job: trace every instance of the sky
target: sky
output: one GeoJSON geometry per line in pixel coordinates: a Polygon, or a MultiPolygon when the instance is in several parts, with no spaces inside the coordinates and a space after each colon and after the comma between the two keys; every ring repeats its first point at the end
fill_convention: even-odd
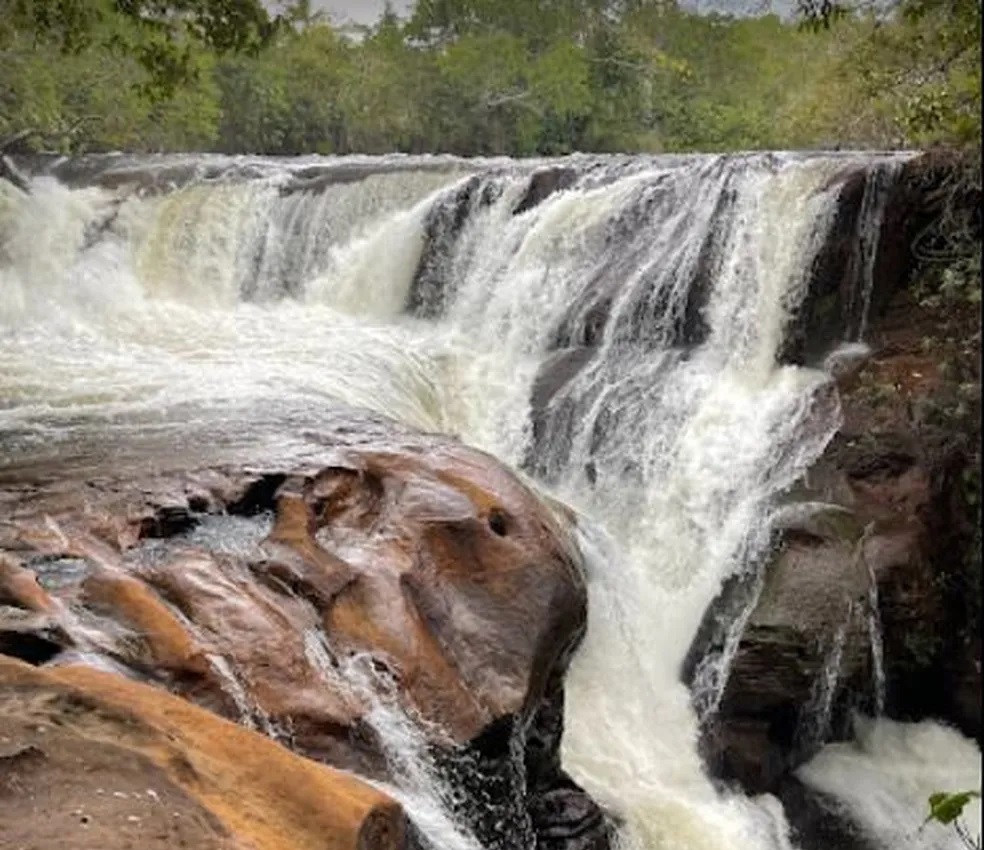
{"type": "MultiPolygon", "coordinates": [[[[385,0],[312,0],[312,8],[327,12],[335,24],[351,23],[370,24],[377,20],[385,5],[385,0]]],[[[770,8],[781,14],[789,11],[795,4],[795,0],[682,0],[681,5],[703,12],[729,12],[737,14],[746,14],[770,8]]],[[[412,0],[392,0],[393,9],[399,14],[405,14],[413,4],[412,0]]]]}
{"type": "MultiPolygon", "coordinates": [[[[385,5],[385,0],[312,0],[312,8],[317,11],[323,11],[328,13],[334,23],[339,24],[348,23],[371,24],[377,20],[385,5]]],[[[404,14],[412,5],[412,0],[392,0],[392,5],[397,14],[404,14]]],[[[275,4],[268,2],[268,6],[275,4]]]]}

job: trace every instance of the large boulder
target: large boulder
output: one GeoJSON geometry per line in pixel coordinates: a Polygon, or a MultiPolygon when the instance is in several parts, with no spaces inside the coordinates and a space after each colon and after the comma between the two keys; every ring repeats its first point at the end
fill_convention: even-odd
{"type": "Polygon", "coordinates": [[[725,779],[736,780],[755,793],[774,790],[777,782],[810,751],[816,749],[842,719],[843,704],[835,700],[847,688],[863,694],[871,678],[870,641],[866,628],[870,578],[858,554],[853,517],[832,509],[812,522],[790,520],[741,637],[726,686],[704,742],[714,772],[725,779]]]}
{"type": "Polygon", "coordinates": [[[586,592],[563,512],[548,505],[490,457],[452,442],[427,438],[396,446],[364,439],[360,444],[338,444],[320,464],[286,470],[247,472],[215,469],[127,481],[20,483],[0,495],[11,519],[0,525],[0,650],[37,665],[95,664],[137,677],[273,737],[305,756],[376,779],[398,782],[380,711],[393,709],[416,721],[438,771],[463,790],[460,815],[482,837],[496,836],[504,847],[527,847],[537,836],[573,836],[545,847],[606,847],[608,828],[599,810],[559,767],[563,673],[585,627],[586,592]]]}
{"type": "Polygon", "coordinates": [[[0,655],[0,820],[4,825],[5,846],[73,847],[83,850],[123,847],[159,850],[176,847],[223,848],[249,847],[258,850],[400,850],[407,846],[405,817],[399,805],[385,794],[353,776],[304,759],[263,736],[222,719],[186,701],[118,675],[80,666],[41,670],[0,655]]]}

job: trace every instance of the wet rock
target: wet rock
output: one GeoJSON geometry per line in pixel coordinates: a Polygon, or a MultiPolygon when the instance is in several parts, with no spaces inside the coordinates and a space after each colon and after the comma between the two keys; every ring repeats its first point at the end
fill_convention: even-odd
{"type": "Polygon", "coordinates": [[[537,374],[531,391],[530,410],[533,437],[524,460],[524,467],[533,471],[536,475],[548,479],[564,466],[570,452],[578,409],[578,404],[563,392],[599,353],[599,348],[583,346],[560,349],[554,352],[544,361],[537,374]]]}
{"type": "MultiPolygon", "coordinates": [[[[954,166],[946,153],[929,152],[900,163],[896,172],[889,164],[873,170],[852,167],[832,178],[823,190],[838,192],[836,212],[810,271],[807,296],[787,330],[780,361],[816,365],[841,344],[866,337],[866,323],[882,314],[899,291],[905,287],[918,263],[913,247],[939,214],[945,192],[940,192],[952,179],[954,166]],[[880,221],[871,215],[880,206],[880,221]]],[[[964,209],[979,209],[980,195],[967,192],[955,201],[964,209]]]]}
{"type": "MultiPolygon", "coordinates": [[[[878,712],[903,720],[939,718],[980,739],[981,707],[979,604],[979,541],[975,544],[975,480],[979,481],[979,325],[958,311],[928,308],[904,290],[918,264],[912,246],[939,215],[953,167],[936,153],[906,160],[890,183],[879,173],[847,170],[824,189],[839,192],[837,212],[813,268],[806,302],[789,327],[782,359],[798,363],[824,363],[837,382],[843,409],[843,425],[823,456],[789,498],[787,517],[761,588],[747,581],[731,581],[708,614],[685,666],[685,677],[697,686],[697,706],[716,704],[700,691],[703,660],[723,653],[731,624],[752,605],[715,717],[709,714],[702,742],[712,771],[753,791],[782,792],[792,781],[789,771],[811,755],[824,740],[846,736],[851,711],[878,712]],[[879,192],[884,203],[881,223],[871,221],[870,211],[879,192]],[[838,347],[864,331],[865,346],[838,347]],[[871,266],[870,290],[865,291],[865,264],[871,266]],[[976,401],[960,394],[977,386],[976,401]],[[951,338],[967,340],[963,347],[951,346],[951,338]]],[[[949,200],[972,208],[979,194],[949,200]]]]}
{"type": "Polygon", "coordinates": [[[564,693],[562,678],[555,675],[525,736],[525,772],[531,800],[529,807],[530,819],[537,838],[537,847],[543,850],[606,850],[616,843],[613,819],[561,768],[560,747],[563,730],[564,693]]]}
{"type": "Polygon", "coordinates": [[[30,192],[30,185],[28,180],[14,164],[10,158],[6,156],[4,151],[0,150],[0,179],[4,180],[16,189],[26,194],[30,192]]]}
{"type": "MultiPolygon", "coordinates": [[[[706,339],[709,329],[703,315],[712,287],[714,268],[714,240],[708,237],[702,246],[690,280],[678,288],[687,295],[680,303],[675,286],[672,291],[660,274],[665,270],[649,265],[651,245],[641,236],[651,231],[653,222],[644,215],[636,220],[615,223],[611,241],[626,248],[613,258],[607,254],[591,275],[590,280],[567,308],[552,335],[551,349],[600,345],[605,337],[621,346],[636,346],[642,351],[694,347],[706,339]],[[618,315],[613,314],[613,306],[627,297],[629,301],[619,304],[618,315]],[[638,280],[640,268],[645,278],[638,280]]],[[[718,202],[717,209],[724,210],[731,200],[725,193],[718,202]]]]}
{"type": "Polygon", "coordinates": [[[850,711],[882,711],[897,719],[945,718],[972,734],[979,734],[980,696],[961,712],[948,685],[954,621],[941,570],[948,564],[943,542],[933,531],[933,517],[944,511],[945,495],[933,481],[944,458],[915,458],[898,451],[891,442],[867,441],[862,445],[841,436],[812,473],[813,483],[798,496],[823,503],[836,521],[825,523],[815,515],[807,527],[786,527],[780,548],[767,570],[764,587],[741,639],[722,698],[709,752],[719,774],[755,791],[773,790],[787,772],[815,753],[824,741],[848,735],[850,711]],[[882,664],[884,683],[877,682],[877,664],[882,664]]]}
{"type": "Polygon", "coordinates": [[[86,488],[86,513],[79,514],[70,482],[38,483],[17,505],[0,543],[18,558],[6,571],[11,603],[37,619],[21,629],[22,641],[42,641],[43,629],[60,628],[63,670],[81,660],[133,676],[266,734],[313,759],[378,779],[392,779],[385,741],[372,712],[387,704],[421,722],[419,732],[447,780],[472,800],[460,814],[481,836],[496,837],[497,824],[516,824],[513,847],[524,848],[541,835],[557,848],[606,847],[609,837],[608,819],[562,771],[559,761],[563,672],[586,627],[586,593],[566,516],[540,499],[489,456],[449,441],[407,438],[401,446],[359,435],[327,452],[321,464],[280,471],[205,470],[126,481],[101,481],[86,488]],[[65,580],[41,590],[29,565],[73,564],[65,580]],[[245,540],[218,545],[211,527],[249,529],[245,540]]]}
{"type": "Polygon", "coordinates": [[[11,846],[42,844],[47,847],[98,848],[137,846],[151,850],[182,846],[217,848],[246,845],[262,850],[396,850],[407,847],[405,817],[398,803],[355,777],[309,761],[258,734],[239,727],[172,695],[115,675],[78,666],[40,670],[0,657],[0,740],[23,742],[13,754],[0,751],[0,818],[11,846]]]}
{"type": "Polygon", "coordinates": [[[442,315],[453,297],[455,283],[452,273],[454,247],[467,221],[476,212],[493,204],[501,193],[501,187],[484,176],[475,175],[450,190],[431,208],[424,225],[424,244],[407,300],[407,311],[416,316],[433,319],[442,315]]]}
{"type": "Polygon", "coordinates": [[[11,605],[38,613],[51,612],[55,607],[55,603],[39,584],[35,573],[21,565],[17,559],[0,554],[0,604],[11,605]]]}
{"type": "MultiPolygon", "coordinates": [[[[283,174],[280,164],[271,166],[257,161],[247,162],[237,159],[216,158],[212,161],[195,160],[178,161],[168,157],[153,158],[145,155],[105,154],[89,154],[67,157],[52,153],[31,153],[26,147],[19,146],[4,151],[11,154],[10,164],[27,176],[51,176],[70,187],[99,186],[106,189],[145,196],[163,193],[203,180],[250,181],[264,178],[272,172],[283,174]]],[[[304,192],[322,192],[328,187],[359,182],[375,175],[405,171],[426,172],[461,171],[462,163],[449,163],[438,158],[431,161],[382,159],[372,162],[333,158],[314,164],[292,168],[289,177],[278,186],[280,193],[285,195],[304,192]]]]}
{"type": "Polygon", "coordinates": [[[513,215],[519,215],[533,208],[541,203],[551,195],[569,188],[577,181],[577,173],[574,169],[561,167],[550,167],[535,172],[531,177],[525,193],[513,210],[513,215]]]}
{"type": "MultiPolygon", "coordinates": [[[[979,430],[979,408],[945,407],[954,380],[945,378],[933,354],[922,350],[922,335],[934,332],[906,293],[900,293],[872,327],[872,356],[858,368],[843,373],[840,383],[844,420],[839,434],[789,499],[788,517],[756,602],[741,638],[716,719],[708,727],[704,743],[713,771],[755,791],[782,789],[790,770],[812,755],[824,741],[847,736],[851,711],[876,712],[901,720],[940,719],[979,739],[981,730],[979,562],[974,543],[973,441],[979,430]],[[920,411],[942,408],[950,413],[932,419],[920,411]]],[[[724,637],[709,616],[695,656],[699,658],[724,637]]]]}
{"type": "Polygon", "coordinates": [[[754,793],[767,791],[846,722],[845,690],[870,698],[871,662],[866,608],[870,590],[869,573],[858,551],[859,541],[853,532],[829,531],[818,537],[801,528],[787,528],[783,542],[768,571],[764,586],[742,634],[712,729],[705,743],[708,759],[720,777],[737,781],[754,793]]]}
{"type": "MultiPolygon", "coordinates": [[[[877,174],[869,174],[865,168],[855,168],[836,176],[823,189],[838,193],[836,210],[825,239],[814,260],[806,296],[787,332],[780,359],[787,362],[802,363],[817,363],[841,342],[855,339],[861,320],[864,281],[863,230],[869,223],[865,221],[862,212],[866,192],[875,192],[878,188],[877,174]]],[[[885,257],[889,244],[897,248],[905,243],[900,240],[887,240],[884,244],[879,238],[876,249],[885,257]]],[[[893,280],[886,283],[893,288],[899,286],[903,281],[893,280]]]]}
{"type": "Polygon", "coordinates": [[[837,802],[811,789],[794,778],[785,782],[778,793],[792,828],[792,836],[796,846],[804,850],[877,850],[876,846],[861,831],[843,811],[837,802]]]}
{"type": "MultiPolygon", "coordinates": [[[[606,223],[601,258],[560,316],[550,336],[550,353],[537,374],[531,400],[532,441],[524,465],[548,481],[557,468],[564,466],[567,451],[597,401],[597,394],[625,382],[627,363],[677,363],[707,339],[710,330],[705,314],[721,259],[720,234],[726,231],[736,194],[726,187],[717,197],[695,254],[688,253],[671,266],[653,263],[653,234],[665,225],[666,205],[681,202],[657,186],[650,191],[641,192],[606,223]],[[578,399],[567,397],[563,391],[579,375],[583,380],[578,399]]],[[[607,439],[605,417],[602,413],[590,438],[592,455],[601,454],[607,439]]],[[[626,407],[639,407],[639,387],[626,388],[626,407]]],[[[595,479],[594,461],[586,472],[590,482],[595,479]]],[[[654,392],[656,380],[649,376],[646,389],[654,392]]]]}

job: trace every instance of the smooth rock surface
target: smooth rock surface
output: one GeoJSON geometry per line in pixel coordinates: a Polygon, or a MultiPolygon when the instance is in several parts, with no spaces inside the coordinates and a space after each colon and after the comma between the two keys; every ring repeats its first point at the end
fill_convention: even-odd
{"type": "MultiPolygon", "coordinates": [[[[418,720],[421,732],[460,784],[477,783],[479,797],[500,785],[517,848],[542,831],[545,837],[590,833],[592,843],[552,841],[555,847],[606,847],[609,831],[604,815],[559,767],[560,717],[564,669],[585,628],[586,593],[566,516],[539,498],[492,458],[448,440],[421,438],[394,445],[345,439],[311,466],[278,470],[209,469],[121,479],[23,481],[0,490],[0,604],[0,651],[34,664],[93,664],[144,680],[272,737],[305,756],[376,779],[392,780],[386,751],[369,714],[387,701],[418,720]]],[[[464,814],[481,836],[483,819],[473,812],[464,814]]]]}
{"type": "Polygon", "coordinates": [[[0,821],[3,825],[4,846],[43,846],[47,848],[168,848],[179,847],[266,850],[398,850],[407,846],[404,814],[397,802],[355,777],[302,758],[261,735],[224,720],[181,699],[117,675],[76,665],[43,670],[0,656],[0,821]]]}

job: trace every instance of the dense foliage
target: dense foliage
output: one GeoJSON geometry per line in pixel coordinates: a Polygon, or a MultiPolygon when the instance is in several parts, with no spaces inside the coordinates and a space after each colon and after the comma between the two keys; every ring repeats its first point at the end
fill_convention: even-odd
{"type": "Polygon", "coordinates": [[[657,151],[824,147],[977,146],[980,138],[980,0],[908,0],[839,15],[836,3],[805,0],[801,19],[704,17],[683,11],[671,0],[420,0],[408,22],[386,13],[372,29],[342,32],[313,12],[309,1],[287,3],[273,19],[257,0],[0,0],[0,144],[68,151],[209,149],[277,154],[406,151],[446,151],[464,154],[554,154],[577,150],[657,151]]]}

